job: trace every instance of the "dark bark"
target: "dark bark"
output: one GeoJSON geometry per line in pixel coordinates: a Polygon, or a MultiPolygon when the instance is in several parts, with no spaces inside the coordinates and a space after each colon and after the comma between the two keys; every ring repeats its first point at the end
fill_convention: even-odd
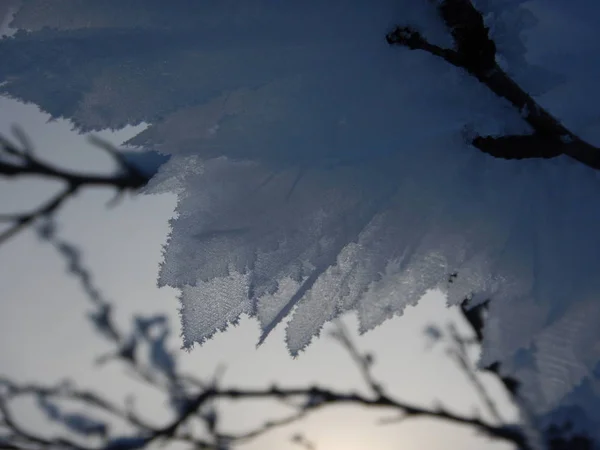
{"type": "Polygon", "coordinates": [[[573,133],[542,107],[504,71],[495,62],[496,46],[489,34],[489,29],[485,26],[482,14],[474,6],[470,0],[442,0],[437,7],[442,19],[448,28],[454,40],[454,49],[446,49],[430,43],[417,31],[407,26],[399,26],[385,36],[389,45],[401,45],[413,50],[422,50],[441,58],[453,65],[463,69],[476,78],[498,96],[507,100],[516,108],[533,130],[532,135],[494,136],[477,136],[471,141],[472,145],[485,153],[498,158],[507,159],[548,158],[565,155],[595,170],[600,170],[600,149],[588,143],[573,133]]]}

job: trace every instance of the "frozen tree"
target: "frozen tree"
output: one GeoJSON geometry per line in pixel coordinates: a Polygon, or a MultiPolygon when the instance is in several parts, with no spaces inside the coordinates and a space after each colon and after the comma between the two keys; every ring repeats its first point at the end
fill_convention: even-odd
{"type": "Polygon", "coordinates": [[[592,431],[600,429],[598,363],[600,359],[599,251],[600,212],[596,209],[599,132],[597,105],[600,7],[592,0],[440,0],[397,0],[276,3],[267,0],[208,2],[177,1],[165,8],[160,2],[63,0],[55,2],[24,0],[11,25],[22,30],[0,42],[0,93],[36,104],[55,117],[67,117],[82,131],[146,122],[151,125],[128,143],[172,156],[146,188],[148,192],[176,191],[180,202],[158,283],[181,289],[184,346],[200,343],[246,314],[256,317],[264,330],[261,341],[282,321],[287,320],[287,344],[293,355],[305,348],[326,322],[349,310],[356,311],[363,332],[398,314],[432,288],[442,289],[455,306],[468,299],[471,308],[489,300],[489,311],[482,330],[483,352],[480,364],[519,379],[521,399],[537,422],[573,410],[589,419],[592,431]]]}

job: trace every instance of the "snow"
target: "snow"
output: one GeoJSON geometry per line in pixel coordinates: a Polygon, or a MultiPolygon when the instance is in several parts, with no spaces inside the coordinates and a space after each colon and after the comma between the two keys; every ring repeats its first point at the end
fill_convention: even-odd
{"type": "MultiPolygon", "coordinates": [[[[304,350],[326,322],[347,311],[355,311],[364,332],[399,314],[433,288],[447,292],[449,305],[471,296],[473,304],[492,298],[480,364],[499,362],[522,381],[525,398],[541,415],[559,406],[584,381],[599,389],[594,370],[600,359],[597,298],[600,291],[600,238],[599,181],[597,173],[565,157],[548,160],[504,161],[483,154],[466,144],[465,132],[492,135],[530,133],[523,115],[467,74],[428,54],[385,46],[384,34],[397,24],[410,24],[438,45],[449,45],[449,39],[430,2],[371,0],[289,3],[254,0],[243,3],[197,4],[197,22],[174,5],[170,13],[181,25],[174,30],[157,23],[155,5],[133,23],[126,45],[108,63],[105,58],[113,35],[135,14],[124,6],[118,19],[107,13],[118,7],[107,3],[106,14],[82,9],[54,11],[47,20],[70,30],[73,53],[82,68],[75,82],[83,86],[76,101],[59,106],[53,96],[24,88],[38,79],[16,64],[0,68],[0,78],[10,79],[0,92],[38,103],[54,115],[68,115],[81,130],[145,122],[151,125],[127,143],[170,156],[147,187],[146,193],[176,191],[179,201],[158,284],[180,288],[184,347],[191,348],[246,314],[258,318],[264,340],[279,323],[286,322],[286,341],[293,356],[304,350]],[[79,51],[94,43],[97,57],[79,51]],[[55,17],[73,15],[65,25],[55,17]],[[76,23],[91,23],[82,32],[76,23]]],[[[600,51],[597,27],[600,9],[592,0],[559,1],[477,0],[498,47],[498,63],[569,129],[594,145],[600,145],[600,117],[597,112],[600,65],[591,57],[600,51]]],[[[16,25],[38,29],[41,17],[32,17],[37,0],[15,16],[16,25]]],[[[60,32],[43,29],[43,46],[54,50],[60,32]]],[[[57,61],[44,61],[49,71],[65,72],[57,61]]]]}

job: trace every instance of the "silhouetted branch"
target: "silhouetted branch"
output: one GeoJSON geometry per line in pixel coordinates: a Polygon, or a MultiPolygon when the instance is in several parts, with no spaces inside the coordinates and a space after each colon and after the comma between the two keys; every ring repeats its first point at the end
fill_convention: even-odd
{"type": "MultiPolygon", "coordinates": [[[[76,450],[88,450],[85,446],[77,444],[69,439],[63,437],[50,439],[42,437],[21,427],[14,418],[4,397],[0,395],[0,425],[11,433],[11,441],[7,442],[11,448],[25,449],[34,448],[44,448],[48,449],[55,448],[66,448],[76,450]]],[[[4,446],[4,442],[0,445],[4,446]]]]}
{"type": "Polygon", "coordinates": [[[455,326],[451,324],[448,328],[450,336],[454,345],[448,351],[451,357],[453,357],[459,367],[463,370],[470,382],[474,387],[489,412],[498,423],[503,423],[503,420],[497,408],[495,403],[480,380],[475,370],[470,361],[467,350],[467,346],[464,340],[459,334],[455,326]]]}
{"type": "MultiPolygon", "coordinates": [[[[171,440],[189,443],[197,449],[227,450],[232,444],[256,438],[276,428],[292,424],[325,407],[343,404],[388,410],[399,414],[401,421],[419,417],[427,417],[473,428],[493,438],[510,442],[522,449],[530,449],[519,427],[490,423],[480,418],[460,415],[442,407],[428,408],[404,402],[387,393],[372,373],[373,357],[360,351],[339,322],[332,335],[350,356],[371,391],[370,395],[339,391],[322,386],[276,387],[257,389],[223,388],[218,386],[218,374],[208,383],[181,372],[173,353],[165,347],[164,337],[168,335],[167,318],[161,315],[135,316],[130,331],[118,329],[113,317],[114,311],[111,304],[94,285],[92,275],[85,266],[77,247],[59,237],[54,223],[50,219],[39,227],[39,236],[52,245],[66,261],[69,272],[78,279],[94,310],[88,315],[96,330],[112,344],[114,350],[101,357],[98,362],[120,361],[137,378],[167,396],[176,418],[162,426],[154,425],[133,410],[133,405],[122,407],[105,399],[99,394],[90,390],[76,389],[69,381],[52,387],[33,383],[21,383],[5,378],[0,378],[0,399],[5,426],[14,436],[6,443],[16,449],[47,449],[55,447],[79,450],[128,450],[144,447],[155,441],[171,440]],[[248,401],[265,399],[275,401],[293,409],[289,415],[265,422],[256,428],[240,433],[230,433],[219,429],[219,415],[216,401],[225,400],[248,401]],[[48,418],[64,428],[86,437],[92,435],[103,439],[101,446],[85,446],[62,437],[50,439],[36,432],[26,431],[20,427],[8,408],[8,403],[24,396],[34,396],[48,418]],[[94,418],[95,410],[125,423],[135,431],[129,436],[113,436],[107,423],[94,418]],[[57,401],[62,400],[84,407],[84,412],[70,412],[62,409],[57,401]],[[203,424],[204,436],[200,436],[186,425],[198,420],[203,424]],[[142,351],[146,348],[150,365],[144,363],[142,351]]],[[[453,335],[462,366],[469,367],[464,342],[457,332],[453,335]]],[[[480,394],[484,391],[473,371],[469,378],[480,394]]],[[[494,417],[501,423],[498,411],[492,410],[494,417]]],[[[487,396],[484,400],[490,408],[492,401],[487,396]]]]}
{"type": "MultiPolygon", "coordinates": [[[[167,438],[175,435],[178,429],[188,418],[195,411],[208,401],[217,398],[224,398],[232,400],[249,399],[285,399],[301,397],[318,398],[318,401],[305,407],[307,411],[319,409],[327,405],[338,404],[354,404],[360,406],[370,407],[387,408],[401,412],[404,417],[425,417],[441,419],[454,423],[471,426],[489,436],[515,443],[521,448],[529,448],[521,434],[507,427],[491,425],[478,418],[472,418],[452,413],[442,408],[432,410],[412,405],[398,401],[384,394],[374,398],[365,397],[355,393],[344,393],[314,386],[310,388],[280,388],[276,387],[266,390],[243,390],[239,389],[219,390],[210,389],[203,392],[196,397],[184,414],[172,423],[157,432],[151,439],[167,438]]],[[[283,421],[287,424],[288,420],[283,421]]]]}
{"type": "Polygon", "coordinates": [[[352,341],[349,334],[341,321],[337,320],[335,323],[336,327],[330,334],[348,353],[357,367],[358,367],[364,380],[374,393],[379,395],[383,392],[382,388],[376,380],[371,372],[371,368],[374,362],[373,356],[370,354],[361,354],[352,341]]]}
{"type": "Polygon", "coordinates": [[[37,219],[43,217],[47,217],[53,214],[56,210],[60,208],[63,202],[76,193],[78,187],[69,185],[57,195],[36,209],[28,213],[24,213],[11,215],[0,215],[0,222],[12,222],[13,225],[0,234],[0,245],[31,224],[37,219]]]}
{"type": "Polygon", "coordinates": [[[421,50],[441,58],[455,66],[463,69],[476,78],[498,96],[507,100],[514,106],[534,131],[532,135],[491,137],[476,137],[470,142],[473,146],[492,156],[505,159],[552,158],[564,154],[595,170],[600,170],[600,149],[586,142],[569,130],[547,111],[543,108],[508,75],[496,62],[496,45],[489,35],[489,29],[485,26],[482,14],[475,7],[470,0],[440,0],[437,7],[442,19],[450,31],[454,41],[454,49],[446,49],[430,43],[416,30],[408,26],[399,26],[386,35],[387,42],[391,45],[399,45],[414,50],[421,50]]]}
{"type": "Polygon", "coordinates": [[[0,234],[0,245],[40,218],[52,216],[68,199],[72,197],[81,189],[87,187],[109,187],[117,190],[118,194],[128,191],[134,191],[141,188],[148,182],[149,178],[126,160],[110,143],[95,137],[90,140],[97,147],[108,153],[115,160],[119,168],[114,174],[106,175],[88,174],[76,172],[60,168],[37,158],[29,140],[20,129],[14,128],[14,134],[20,146],[0,135],[0,176],[11,178],[31,176],[61,181],[66,185],[57,195],[30,212],[5,215],[0,215],[0,222],[6,222],[12,224],[9,228],[0,234]]]}
{"type": "Polygon", "coordinates": [[[18,396],[38,396],[46,398],[54,398],[84,403],[94,409],[97,409],[116,417],[136,427],[146,431],[153,431],[152,427],[130,411],[127,411],[104,398],[100,395],[88,390],[79,390],[74,388],[70,382],[65,382],[61,383],[57,386],[47,386],[36,384],[19,384],[5,377],[0,377],[0,386],[6,390],[4,398],[11,399],[18,396]]]}

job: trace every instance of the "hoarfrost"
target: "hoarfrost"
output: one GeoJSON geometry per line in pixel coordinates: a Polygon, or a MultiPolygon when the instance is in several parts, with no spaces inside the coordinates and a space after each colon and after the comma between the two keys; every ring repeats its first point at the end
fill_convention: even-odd
{"type": "MultiPolygon", "coordinates": [[[[52,114],[70,117],[80,129],[122,126],[125,122],[151,124],[128,143],[171,156],[147,187],[147,192],[177,192],[179,202],[158,283],[180,288],[184,346],[200,343],[246,314],[259,318],[264,339],[277,324],[288,319],[286,340],[293,355],[305,348],[325,323],[346,311],[356,311],[363,332],[402,312],[430,289],[443,289],[452,305],[469,296],[475,303],[492,298],[481,364],[499,361],[526,384],[530,402],[541,411],[550,411],[585,382],[599,389],[593,371],[600,356],[594,344],[600,341],[600,311],[593,305],[600,292],[600,209],[598,205],[600,182],[595,172],[568,159],[508,161],[492,158],[467,145],[465,131],[491,136],[531,132],[520,113],[467,74],[430,55],[385,45],[384,34],[397,24],[410,24],[436,44],[450,46],[450,39],[431,2],[408,0],[367,0],[289,3],[254,0],[243,2],[193,3],[194,15],[184,7],[165,8],[151,1],[140,16],[130,2],[80,2],[78,9],[54,6],[43,15],[34,14],[44,0],[30,0],[14,18],[14,25],[36,31],[0,41],[8,56],[0,71],[0,93],[35,102],[52,114]],[[66,59],[47,56],[70,51],[78,72],[61,66],[66,59]],[[61,85],[38,82],[39,73],[56,73],[61,85]],[[44,70],[31,71],[20,56],[35,59],[44,70]],[[518,364],[523,352],[530,354],[532,364],[518,364]],[[69,85],[69,96],[55,96],[69,85]]],[[[500,65],[541,104],[576,134],[596,145],[600,144],[598,112],[600,66],[592,56],[600,54],[600,7],[593,0],[477,0],[496,43],[500,65]]]]}

